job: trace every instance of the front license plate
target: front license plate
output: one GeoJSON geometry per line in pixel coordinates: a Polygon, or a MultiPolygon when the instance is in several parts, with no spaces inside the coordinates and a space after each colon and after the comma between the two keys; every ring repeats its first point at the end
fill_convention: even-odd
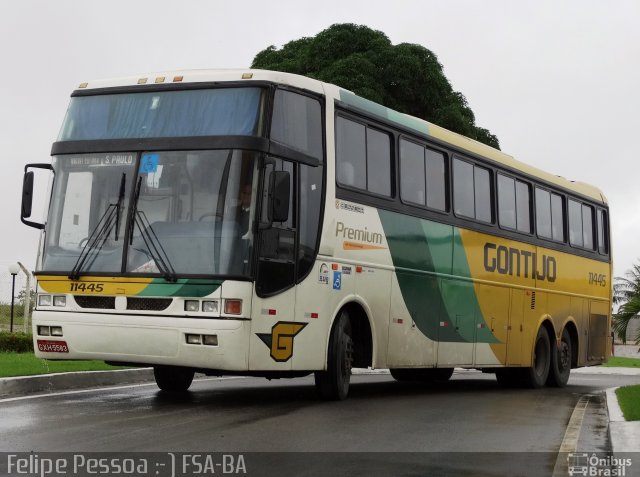
{"type": "Polygon", "coordinates": [[[38,350],[42,352],[47,352],[68,353],[69,351],[68,346],[65,341],[41,340],[37,340],[38,350]]]}

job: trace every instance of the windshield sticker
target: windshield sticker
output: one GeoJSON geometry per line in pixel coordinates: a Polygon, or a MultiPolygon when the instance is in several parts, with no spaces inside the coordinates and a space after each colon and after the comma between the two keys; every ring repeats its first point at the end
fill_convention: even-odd
{"type": "Polygon", "coordinates": [[[146,174],[153,173],[157,172],[160,156],[156,153],[152,154],[144,154],[141,160],[139,172],[142,174],[146,174]]]}
{"type": "Polygon", "coordinates": [[[134,164],[134,156],[130,154],[117,154],[119,155],[92,156],[73,157],[69,159],[69,166],[124,166],[134,164]]]}

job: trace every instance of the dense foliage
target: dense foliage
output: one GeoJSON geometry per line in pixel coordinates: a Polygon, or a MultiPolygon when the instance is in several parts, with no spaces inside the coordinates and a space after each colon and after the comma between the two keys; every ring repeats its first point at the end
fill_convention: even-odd
{"type": "Polygon", "coordinates": [[[3,331],[0,331],[0,352],[16,352],[20,353],[27,352],[33,352],[33,346],[32,335],[19,332],[11,333],[3,331]]]}
{"type": "MultiPolygon", "coordinates": [[[[635,264],[631,270],[627,271],[626,277],[617,277],[614,282],[613,297],[615,303],[620,305],[616,314],[614,314],[613,327],[616,334],[624,343],[627,339],[627,329],[631,321],[640,319],[640,264],[635,264]]],[[[634,338],[636,344],[640,344],[640,330],[634,338]]]]}
{"type": "Polygon", "coordinates": [[[421,45],[404,43],[393,45],[385,34],[367,27],[351,24],[335,24],[314,37],[306,37],[289,42],[279,49],[272,45],[256,55],[251,67],[300,74],[337,85],[363,97],[404,113],[421,118],[499,149],[498,139],[486,129],[476,126],[474,115],[463,95],[453,90],[435,54],[421,45]]]}

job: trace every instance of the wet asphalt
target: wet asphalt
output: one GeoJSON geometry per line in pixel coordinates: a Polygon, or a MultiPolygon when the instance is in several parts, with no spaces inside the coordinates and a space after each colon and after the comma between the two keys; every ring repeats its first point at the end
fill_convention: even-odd
{"type": "Polygon", "coordinates": [[[259,378],[203,379],[195,381],[187,395],[178,398],[161,393],[153,384],[111,388],[0,400],[0,452],[230,452],[234,453],[273,452],[304,452],[288,463],[292,472],[303,475],[323,475],[324,470],[357,475],[369,465],[368,475],[415,475],[424,475],[426,455],[430,466],[439,466],[439,475],[531,475],[526,470],[540,467],[544,476],[552,468],[574,407],[582,395],[589,395],[589,401],[577,449],[586,452],[607,452],[609,447],[603,389],[640,382],[640,376],[573,374],[567,387],[535,390],[500,388],[492,375],[460,370],[447,383],[427,386],[397,383],[388,375],[353,375],[349,399],[341,402],[323,402],[316,397],[312,377],[269,381],[259,378]],[[485,474],[477,453],[489,460],[499,461],[503,467],[491,463],[485,474]],[[515,471],[510,461],[524,462],[533,458],[533,463],[515,471]]]}

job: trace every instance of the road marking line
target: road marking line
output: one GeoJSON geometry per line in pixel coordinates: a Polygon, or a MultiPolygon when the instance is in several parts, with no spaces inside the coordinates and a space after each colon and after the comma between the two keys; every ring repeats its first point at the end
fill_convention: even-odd
{"type": "Polygon", "coordinates": [[[556,462],[554,467],[553,476],[566,476],[568,472],[567,454],[576,452],[581,429],[587,407],[591,396],[587,395],[582,395],[575,406],[565,432],[563,440],[560,447],[556,462]]]}
{"type": "MultiPolygon", "coordinates": [[[[11,402],[35,399],[54,396],[60,396],[94,392],[125,389],[130,388],[135,388],[149,386],[155,386],[156,382],[148,382],[150,383],[124,385],[120,386],[113,386],[66,391],[55,392],[33,395],[13,397],[0,399],[0,403],[11,402]]],[[[233,379],[245,379],[245,376],[227,376],[223,377],[215,377],[194,379],[194,383],[199,382],[233,379]]]]}

